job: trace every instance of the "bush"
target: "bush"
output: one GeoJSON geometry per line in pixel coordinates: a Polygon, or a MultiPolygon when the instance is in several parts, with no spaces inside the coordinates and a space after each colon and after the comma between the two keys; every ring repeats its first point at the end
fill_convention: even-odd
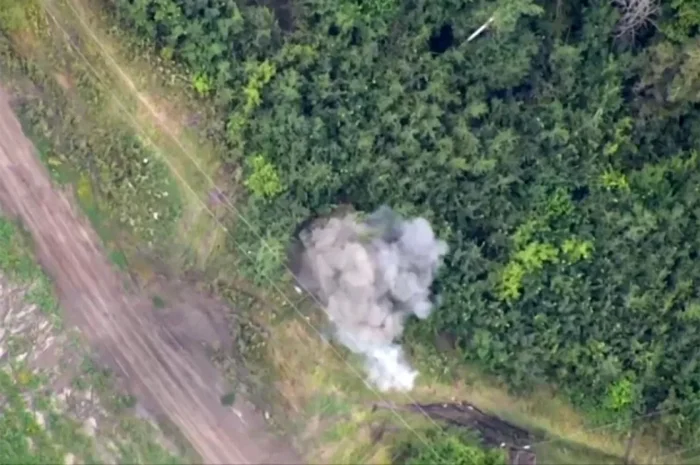
{"type": "Polygon", "coordinates": [[[394,455],[394,463],[409,465],[424,465],[428,464],[453,465],[503,465],[507,464],[504,450],[486,450],[477,445],[474,439],[457,430],[446,429],[442,430],[430,430],[425,436],[423,432],[419,433],[420,439],[414,435],[411,439],[405,439],[397,443],[394,455]]]}

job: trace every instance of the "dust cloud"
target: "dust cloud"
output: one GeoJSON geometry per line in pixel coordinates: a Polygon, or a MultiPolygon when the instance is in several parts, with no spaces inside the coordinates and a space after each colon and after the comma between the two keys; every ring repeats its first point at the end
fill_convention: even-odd
{"type": "Polygon", "coordinates": [[[333,326],[335,339],[356,353],[364,357],[369,380],[381,390],[411,390],[418,373],[408,364],[401,347],[396,341],[403,331],[406,319],[412,315],[425,320],[433,309],[430,286],[448,248],[446,243],[437,239],[428,221],[422,218],[403,219],[388,207],[383,207],[363,219],[351,213],[341,217],[334,217],[308,226],[299,233],[299,244],[292,268],[299,285],[318,299],[324,307],[333,326]]]}

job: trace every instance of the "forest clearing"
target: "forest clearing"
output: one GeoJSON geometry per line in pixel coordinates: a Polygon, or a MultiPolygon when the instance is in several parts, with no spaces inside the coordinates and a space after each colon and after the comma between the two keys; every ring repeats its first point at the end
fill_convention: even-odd
{"type": "MultiPolygon", "coordinates": [[[[30,247],[51,280],[36,270],[57,315],[45,321],[30,311],[32,345],[73,343],[65,356],[80,374],[86,350],[100,374],[110,372],[107,399],[124,399],[116,413],[69,413],[72,434],[45,450],[80,463],[197,463],[270,463],[521,463],[508,450],[532,451],[537,463],[696,463],[700,459],[696,279],[697,140],[698,32],[700,8],[682,0],[647,12],[655,25],[628,25],[623,2],[449,1],[440,2],[354,1],[255,2],[176,0],[0,0],[0,82],[41,160],[22,172],[9,168],[35,160],[8,144],[0,175],[0,202],[6,219],[19,214],[30,247]],[[315,294],[297,293],[285,252],[305,220],[327,217],[347,206],[368,214],[387,204],[404,218],[425,218],[448,248],[430,288],[438,297],[427,319],[409,318],[399,341],[418,378],[409,391],[383,391],[367,379],[365,355],[332,338],[341,322],[329,323],[315,294]],[[530,441],[498,444],[489,428],[527,432],[530,441]],[[86,417],[103,418],[112,437],[84,434],[86,417]],[[468,413],[466,404],[484,415],[477,421],[454,421],[454,412],[468,413]],[[148,445],[140,444],[128,429],[148,429],[148,445]],[[112,312],[115,324],[98,321],[112,312]],[[12,187],[31,179],[33,188],[12,187]],[[82,336],[67,336],[74,324],[82,336]]],[[[31,282],[19,280],[3,265],[3,286],[11,294],[31,294],[31,282]]],[[[15,374],[3,382],[2,397],[32,384],[15,374]]],[[[40,392],[62,392],[65,382],[47,377],[40,392]]],[[[5,306],[25,315],[24,302],[5,306]]]]}

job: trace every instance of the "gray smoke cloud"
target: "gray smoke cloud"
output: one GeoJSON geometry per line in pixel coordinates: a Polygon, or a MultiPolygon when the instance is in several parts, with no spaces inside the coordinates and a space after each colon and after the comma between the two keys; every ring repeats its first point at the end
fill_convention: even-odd
{"type": "Polygon", "coordinates": [[[293,270],[300,286],[315,295],[324,306],[333,325],[335,339],[354,352],[364,356],[370,381],[382,390],[397,389],[404,390],[412,388],[417,374],[406,361],[402,349],[395,341],[402,333],[406,319],[412,315],[424,320],[431,314],[430,286],[447,250],[447,245],[436,237],[428,221],[422,218],[404,219],[387,207],[382,207],[361,222],[355,214],[331,218],[321,224],[312,225],[299,234],[300,243],[294,261],[293,270]]]}

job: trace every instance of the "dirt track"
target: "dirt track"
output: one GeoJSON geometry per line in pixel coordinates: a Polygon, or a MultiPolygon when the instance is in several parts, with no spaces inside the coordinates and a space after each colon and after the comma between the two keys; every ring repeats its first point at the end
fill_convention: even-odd
{"type": "Polygon", "coordinates": [[[133,394],[149,408],[167,416],[181,431],[206,463],[303,463],[291,447],[265,431],[265,421],[251,405],[239,399],[233,408],[221,406],[220,398],[226,391],[219,381],[219,375],[202,352],[193,350],[153,319],[150,299],[129,296],[123,287],[121,278],[107,260],[96,235],[65,194],[56,189],[13,113],[5,93],[0,88],[0,204],[5,212],[20,219],[33,238],[37,257],[56,285],[66,317],[80,328],[86,338],[105,360],[123,376],[133,394]]]}

